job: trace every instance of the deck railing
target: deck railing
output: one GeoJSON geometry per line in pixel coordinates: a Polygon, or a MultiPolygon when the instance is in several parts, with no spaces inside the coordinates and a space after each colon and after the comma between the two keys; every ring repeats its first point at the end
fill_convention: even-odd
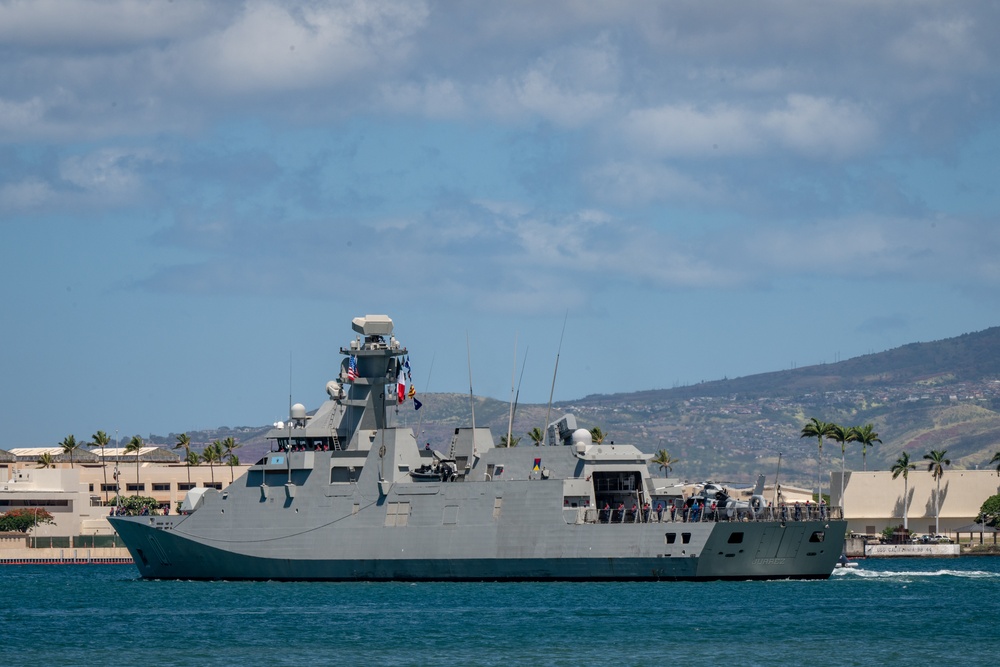
{"type": "Polygon", "coordinates": [[[738,508],[704,509],[682,508],[671,511],[666,508],[659,510],[654,508],[642,509],[614,509],[580,508],[583,523],[599,524],[654,523],[753,522],[783,522],[840,520],[843,516],[839,507],[811,506],[791,506],[767,507],[756,510],[749,508],[738,508]]]}

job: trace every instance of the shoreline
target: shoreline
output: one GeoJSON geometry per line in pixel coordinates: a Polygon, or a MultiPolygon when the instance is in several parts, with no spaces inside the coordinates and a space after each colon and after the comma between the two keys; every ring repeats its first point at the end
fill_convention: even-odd
{"type": "Polygon", "coordinates": [[[118,548],[10,548],[0,549],[0,565],[63,564],[133,564],[133,560],[126,547],[118,548]]]}

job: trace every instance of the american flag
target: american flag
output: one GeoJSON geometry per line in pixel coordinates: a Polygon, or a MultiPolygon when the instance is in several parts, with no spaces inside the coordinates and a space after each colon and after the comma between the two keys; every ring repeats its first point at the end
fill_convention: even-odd
{"type": "Polygon", "coordinates": [[[352,382],[357,379],[358,375],[357,366],[357,361],[356,356],[351,355],[347,375],[347,379],[352,382]]]}

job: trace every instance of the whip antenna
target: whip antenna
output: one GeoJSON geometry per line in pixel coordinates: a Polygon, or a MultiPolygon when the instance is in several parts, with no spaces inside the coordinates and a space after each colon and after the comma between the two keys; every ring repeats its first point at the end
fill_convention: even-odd
{"type": "Polygon", "coordinates": [[[548,428],[550,421],[550,416],[556,378],[563,339],[568,318],[568,308],[565,315],[559,343],[553,376],[553,378],[546,417],[546,421],[543,427],[543,432],[545,435],[547,441],[548,438],[548,428]]]}

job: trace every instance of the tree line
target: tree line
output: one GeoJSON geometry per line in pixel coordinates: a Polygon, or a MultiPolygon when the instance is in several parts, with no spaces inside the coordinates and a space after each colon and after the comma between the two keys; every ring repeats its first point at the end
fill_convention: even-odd
{"type": "MultiPolygon", "coordinates": [[[[187,480],[190,485],[190,467],[208,463],[211,469],[211,480],[214,485],[214,466],[224,464],[231,467],[231,484],[234,479],[233,467],[240,465],[239,459],[235,452],[241,445],[231,436],[221,440],[217,439],[205,447],[201,453],[192,450],[190,437],[185,433],[176,436],[177,442],[172,449],[185,449],[184,463],[187,467],[187,480]]],[[[108,493],[107,464],[104,460],[104,449],[110,444],[111,438],[103,431],[97,431],[90,442],[80,442],[71,434],[65,437],[59,444],[63,453],[69,455],[71,468],[75,467],[74,453],[82,447],[100,448],[104,473],[105,504],[110,504],[108,493]]],[[[140,483],[140,452],[147,445],[140,436],[136,435],[131,437],[124,447],[124,455],[135,454],[136,470],[136,496],[140,483]]],[[[55,468],[55,461],[47,451],[37,459],[37,468],[55,468]]]]}
{"type": "MultiPolygon", "coordinates": [[[[841,503],[841,511],[843,508],[846,445],[852,441],[862,444],[863,462],[868,448],[876,443],[882,443],[872,425],[844,427],[835,423],[822,421],[812,416],[802,428],[800,437],[816,437],[818,442],[817,473],[818,482],[822,481],[820,472],[823,438],[840,443],[842,448],[841,503]]],[[[936,483],[936,489],[934,497],[935,511],[935,533],[939,532],[940,482],[946,467],[951,464],[950,459],[946,458],[947,450],[932,450],[922,456],[927,462],[927,471],[931,473],[936,483]]],[[[890,469],[894,480],[901,476],[904,480],[904,530],[908,530],[908,472],[917,468],[917,463],[911,461],[909,452],[903,451],[890,469]]],[[[997,476],[1000,476],[1000,450],[991,457],[990,465],[996,463],[997,476]]],[[[823,497],[821,484],[818,489],[819,497],[823,497]]]]}

